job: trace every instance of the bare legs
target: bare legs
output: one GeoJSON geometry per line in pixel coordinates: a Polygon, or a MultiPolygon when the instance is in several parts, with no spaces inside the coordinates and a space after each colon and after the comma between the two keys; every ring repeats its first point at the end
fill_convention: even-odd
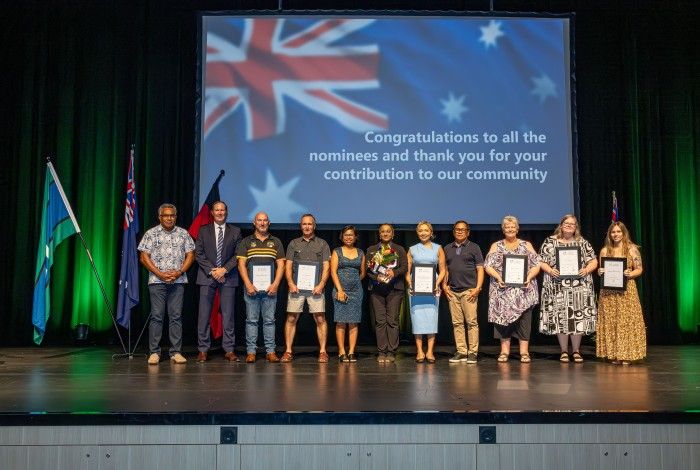
{"type": "Polygon", "coordinates": [[[354,323],[336,323],[335,330],[338,347],[338,354],[342,355],[346,354],[345,343],[346,329],[348,334],[348,347],[347,354],[354,354],[358,333],[358,324],[354,323]]]}
{"type": "Polygon", "coordinates": [[[427,342],[427,351],[423,352],[423,335],[415,335],[416,353],[416,359],[421,359],[426,358],[432,361],[435,359],[434,352],[435,334],[426,334],[427,342]]]}
{"type": "MultiPolygon", "coordinates": [[[[511,338],[500,338],[500,354],[510,355],[511,338]]],[[[519,339],[519,352],[521,356],[525,355],[529,355],[529,340],[525,340],[519,339]]]]}
{"type": "MultiPolygon", "coordinates": [[[[297,321],[298,321],[300,313],[287,312],[287,316],[284,329],[285,343],[285,351],[291,353],[296,330],[297,321]]],[[[319,345],[319,352],[322,353],[326,352],[327,332],[327,323],[325,317],[325,312],[312,313],[316,324],[316,328],[319,345]]]]}

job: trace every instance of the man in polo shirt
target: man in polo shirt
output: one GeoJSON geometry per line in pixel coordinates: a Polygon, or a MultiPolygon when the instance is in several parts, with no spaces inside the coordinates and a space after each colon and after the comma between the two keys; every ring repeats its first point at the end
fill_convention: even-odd
{"type": "Polygon", "coordinates": [[[308,303],[309,311],[314,317],[320,347],[318,361],[323,363],[328,362],[328,355],[326,351],[327,325],[325,318],[325,304],[324,289],[329,276],[330,249],[325,241],[315,236],[316,222],[314,216],[310,214],[304,214],[300,220],[302,236],[293,240],[287,247],[286,258],[286,274],[289,290],[287,309],[287,318],[285,324],[285,338],[286,348],[280,362],[291,362],[293,358],[292,347],[299,315],[303,311],[304,303],[308,303]],[[309,262],[316,263],[316,269],[320,270],[319,283],[315,285],[310,293],[301,292],[296,284],[299,262],[309,262]]]}
{"type": "Polygon", "coordinates": [[[477,319],[477,299],[482,287],[484,278],[483,257],[481,250],[478,245],[468,240],[470,232],[467,221],[459,220],[453,226],[454,241],[444,246],[444,250],[447,268],[447,274],[443,282],[443,289],[448,299],[452,320],[457,351],[449,362],[459,362],[476,363],[479,344],[479,331],[477,319]],[[468,345],[465,337],[465,321],[467,326],[468,345]]]}
{"type": "Polygon", "coordinates": [[[244,298],[246,305],[246,342],[247,348],[246,363],[255,363],[256,357],[259,319],[262,314],[263,320],[263,336],[267,361],[275,363],[280,361],[275,352],[275,314],[278,290],[285,271],[285,257],[281,241],[276,237],[270,235],[269,230],[270,223],[268,215],[263,212],[258,212],[253,219],[254,233],[242,240],[237,249],[238,267],[240,277],[244,284],[244,298]],[[270,279],[253,279],[253,270],[254,266],[270,267],[270,279]],[[272,282],[267,286],[261,286],[260,282],[264,283],[268,280],[272,282]],[[254,280],[258,281],[258,287],[253,282],[254,280]]]}
{"type": "Polygon", "coordinates": [[[150,296],[151,308],[149,330],[149,365],[158,365],[161,353],[160,344],[163,320],[167,307],[169,320],[170,352],[171,360],[179,364],[185,363],[186,359],[182,355],[182,310],[184,286],[187,281],[186,272],[193,263],[195,246],[194,242],[185,229],[175,226],[177,214],[176,206],[169,204],[162,204],[158,210],[160,225],[149,229],[144,235],[138,247],[140,254],[140,261],[149,271],[148,285],[150,296]]]}

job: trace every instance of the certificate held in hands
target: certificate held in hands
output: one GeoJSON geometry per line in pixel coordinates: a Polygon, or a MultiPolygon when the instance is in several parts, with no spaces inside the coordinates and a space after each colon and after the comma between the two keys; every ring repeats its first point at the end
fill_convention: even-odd
{"type": "Polygon", "coordinates": [[[582,267],[580,262],[579,251],[578,247],[556,247],[556,268],[559,272],[559,278],[579,278],[579,272],[582,267]]]}
{"type": "Polygon", "coordinates": [[[301,294],[310,295],[315,287],[320,281],[320,264],[317,262],[295,261],[296,269],[296,274],[295,283],[301,294]]]}
{"type": "Polygon", "coordinates": [[[431,264],[417,264],[413,266],[411,276],[413,295],[433,295],[435,290],[435,282],[436,278],[435,273],[435,266],[431,264]]]}
{"type": "Polygon", "coordinates": [[[274,276],[274,263],[256,263],[249,266],[249,276],[254,286],[257,291],[267,291],[271,284],[274,276]]]}
{"type": "Polygon", "coordinates": [[[604,270],[601,283],[601,287],[606,289],[619,290],[624,291],[626,288],[626,283],[627,279],[624,275],[624,272],[627,268],[627,258],[609,257],[605,257],[601,259],[601,266],[604,270]]]}
{"type": "Polygon", "coordinates": [[[508,254],[503,256],[502,278],[506,286],[515,287],[521,287],[524,285],[527,278],[527,273],[528,255],[514,255],[508,254]]]}

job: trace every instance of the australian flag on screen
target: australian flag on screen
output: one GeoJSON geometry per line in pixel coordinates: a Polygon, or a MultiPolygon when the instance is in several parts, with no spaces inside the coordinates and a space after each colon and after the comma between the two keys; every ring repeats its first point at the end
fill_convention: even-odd
{"type": "MultiPolygon", "coordinates": [[[[421,190],[458,189],[462,194],[498,205],[505,194],[481,195],[481,182],[449,181],[414,181],[406,194],[406,181],[339,180],[328,178],[328,170],[368,169],[416,170],[427,167],[414,161],[382,162],[382,152],[401,152],[410,146],[367,142],[366,133],[494,133],[500,135],[511,130],[547,132],[550,158],[569,159],[570,113],[568,106],[568,28],[561,18],[513,18],[413,17],[369,19],[363,18],[249,18],[218,16],[204,18],[204,57],[200,189],[205,192],[222,167],[227,171],[226,185],[221,188],[222,198],[231,203],[230,218],[237,222],[249,221],[258,210],[267,211],[272,222],[295,223],[304,212],[313,212],[321,224],[354,221],[381,222],[387,220],[383,213],[374,221],[370,215],[378,200],[394,200],[391,222],[429,217],[438,201],[421,196],[421,190]],[[315,161],[309,155],[320,152],[378,153],[380,160],[359,163],[315,161]]],[[[571,180],[570,165],[553,166],[540,196],[557,193],[557,181],[568,187],[571,180]]],[[[409,150],[446,151],[446,144],[411,145],[409,150]]],[[[495,145],[483,142],[469,147],[469,151],[487,151],[495,145]]],[[[560,214],[571,208],[564,202],[560,214]]],[[[501,212],[493,215],[500,222],[501,212]]]]}

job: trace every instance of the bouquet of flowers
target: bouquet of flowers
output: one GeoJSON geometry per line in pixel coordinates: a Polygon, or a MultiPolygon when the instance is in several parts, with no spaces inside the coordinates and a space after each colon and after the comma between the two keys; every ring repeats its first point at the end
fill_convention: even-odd
{"type": "Polygon", "coordinates": [[[388,245],[382,245],[368,262],[368,269],[373,273],[377,275],[377,279],[379,282],[388,283],[392,278],[386,274],[389,269],[392,269],[398,266],[398,261],[399,257],[395,250],[388,245]]]}

